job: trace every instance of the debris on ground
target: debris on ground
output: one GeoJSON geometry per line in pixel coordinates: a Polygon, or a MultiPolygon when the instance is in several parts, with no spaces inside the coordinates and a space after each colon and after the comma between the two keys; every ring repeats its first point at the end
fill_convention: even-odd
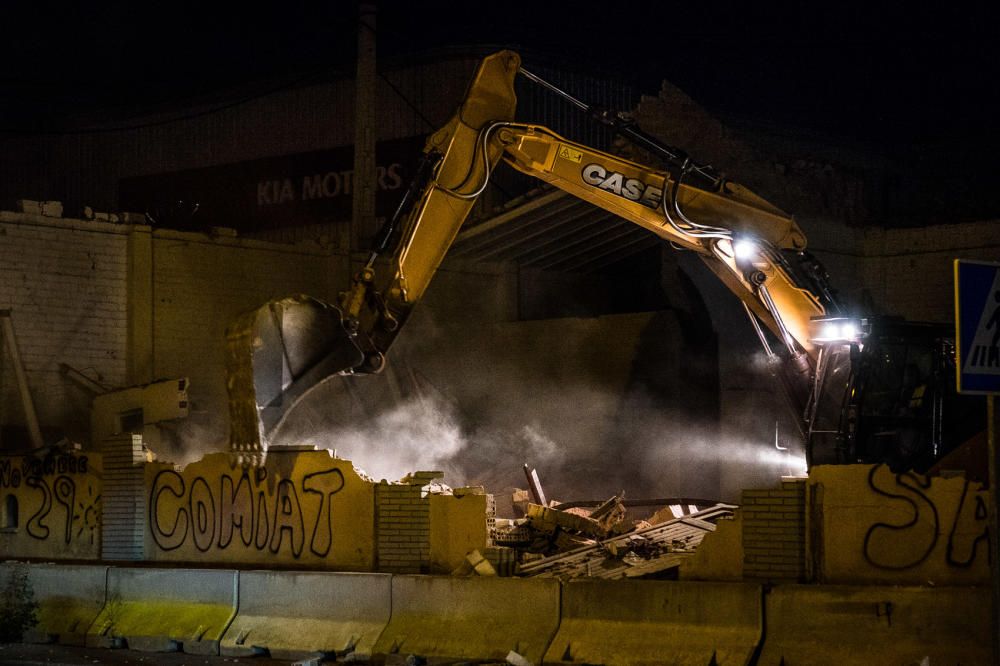
{"type": "Polygon", "coordinates": [[[517,517],[522,517],[526,514],[528,504],[531,503],[532,499],[530,492],[524,489],[515,489],[512,494],[511,499],[513,509],[517,517]]]}
{"type": "Polygon", "coordinates": [[[574,549],[523,562],[519,568],[518,575],[528,577],[589,577],[610,579],[647,577],[660,575],[675,568],[696,549],[706,534],[715,530],[715,521],[733,516],[734,505],[720,503],[692,514],[581,546],[574,549]]]}
{"type": "Polygon", "coordinates": [[[513,650],[508,653],[506,657],[506,663],[512,666],[533,666],[531,662],[513,650]]]}
{"type": "Polygon", "coordinates": [[[548,504],[536,470],[532,468],[525,462],[523,469],[528,483],[531,496],[535,503],[544,506],[548,504]]]}
{"type": "Polygon", "coordinates": [[[536,504],[529,504],[527,515],[528,525],[535,531],[555,536],[560,532],[568,532],[590,537],[602,538],[607,536],[607,531],[596,521],[588,517],[581,516],[574,513],[536,504]]]}
{"type": "Polygon", "coordinates": [[[734,516],[735,505],[693,498],[627,499],[624,490],[605,500],[562,502],[546,497],[536,470],[524,463],[523,470],[529,489],[513,489],[510,499],[515,518],[491,516],[489,522],[490,545],[484,550],[473,550],[452,574],[458,576],[588,577],[605,578],[675,577],[680,563],[694,552],[706,534],[715,530],[716,521],[734,516]]]}
{"type": "Polygon", "coordinates": [[[467,555],[466,560],[476,575],[483,576],[496,576],[497,572],[493,566],[483,554],[477,549],[467,555]]]}
{"type": "Polygon", "coordinates": [[[536,501],[544,497],[536,471],[525,465],[525,474],[532,486],[529,490],[514,489],[510,501],[518,518],[496,518],[491,529],[492,546],[484,553],[475,550],[453,575],[508,575],[569,578],[574,577],[616,578],[669,577],[684,559],[694,552],[706,534],[714,530],[717,520],[732,517],[735,505],[687,499],[637,500],[626,501],[624,490],[604,501],[565,503],[550,499],[545,505],[536,501]],[[644,508],[650,512],[639,518],[636,513],[644,508]],[[494,566],[503,561],[503,567],[494,566]]]}

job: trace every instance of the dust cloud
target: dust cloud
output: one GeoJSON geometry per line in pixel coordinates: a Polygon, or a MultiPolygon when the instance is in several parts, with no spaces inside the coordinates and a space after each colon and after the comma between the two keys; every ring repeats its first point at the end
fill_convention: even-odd
{"type": "Polygon", "coordinates": [[[351,460],[357,468],[372,478],[394,481],[413,471],[442,471],[447,479],[461,479],[461,470],[456,461],[468,444],[450,406],[427,400],[412,400],[393,406],[371,419],[338,427],[333,425],[302,439],[303,443],[335,451],[339,457],[351,460]]]}
{"type": "MultiPolygon", "coordinates": [[[[538,469],[547,497],[564,501],[602,500],[624,490],[629,499],[684,497],[711,500],[736,500],[732,493],[722,492],[720,479],[728,474],[770,485],[784,475],[800,473],[803,460],[796,451],[781,451],[767,438],[727,437],[714,424],[692,425],[689,417],[653,408],[650,399],[599,392],[587,387],[519,384],[519,391],[505,394],[494,376],[493,393],[504,398],[480,403],[471,391],[460,402],[437,394],[412,396],[383,407],[356,409],[360,393],[351,391],[355,415],[351,419],[333,420],[331,405],[344,398],[346,391],[329,391],[309,408],[318,412],[289,421],[299,426],[280,435],[274,444],[308,444],[332,450],[375,479],[396,480],[413,471],[434,470],[443,472],[445,483],[452,486],[481,485],[496,496],[501,515],[506,515],[512,490],[526,487],[522,464],[538,469]]],[[[352,378],[342,382],[365,382],[371,395],[381,393],[373,387],[386,384],[385,378],[352,378]]]]}
{"type": "MultiPolygon", "coordinates": [[[[786,409],[774,392],[761,388],[771,382],[748,354],[739,378],[732,371],[721,381],[715,340],[711,333],[692,335],[672,312],[658,312],[557,320],[523,321],[510,324],[439,326],[429,317],[413,319],[390,353],[388,366],[378,375],[332,377],[309,393],[268,438],[270,447],[311,445],[336,452],[373,478],[394,481],[413,471],[441,471],[448,486],[481,485],[497,497],[499,510],[514,488],[526,488],[522,465],[536,468],[548,498],[563,501],[599,501],[623,491],[630,500],[679,497],[736,501],[740,488],[773,485],[781,476],[801,471],[801,451],[779,451],[775,440],[776,414],[786,409]]],[[[214,431],[199,432],[193,423],[183,458],[197,459],[209,442],[222,441],[214,431]]]]}
{"type": "Polygon", "coordinates": [[[172,423],[167,422],[146,426],[143,435],[144,443],[159,461],[169,462],[182,467],[199,460],[207,454],[229,450],[227,425],[214,415],[193,410],[186,418],[172,423]]]}
{"type": "MultiPolygon", "coordinates": [[[[488,373],[458,372],[438,388],[419,373],[395,369],[378,376],[337,378],[320,387],[292,413],[284,428],[270,439],[271,446],[310,445],[334,451],[374,479],[398,480],[412,471],[443,471],[445,483],[452,486],[479,485],[496,496],[501,515],[509,514],[509,496],[515,488],[526,488],[522,464],[536,468],[548,498],[563,501],[602,500],[624,490],[628,499],[683,497],[711,500],[737,501],[738,488],[774,484],[780,476],[803,473],[804,459],[791,436],[775,445],[774,424],[767,416],[736,433],[698,411],[649,394],[646,389],[617,392],[592,386],[566,385],[553,381],[526,380],[501,364],[491,366],[488,373]],[[402,376],[419,377],[401,390],[402,376]]],[[[157,457],[183,466],[209,452],[227,450],[225,429],[193,414],[156,448],[157,457]]]]}

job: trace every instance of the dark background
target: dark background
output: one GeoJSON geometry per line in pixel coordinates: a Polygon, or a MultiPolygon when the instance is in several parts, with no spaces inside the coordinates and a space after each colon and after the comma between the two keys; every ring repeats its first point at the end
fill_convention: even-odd
{"type": "MultiPolygon", "coordinates": [[[[662,78],[671,81],[717,116],[819,134],[832,141],[853,142],[908,169],[921,170],[927,188],[941,189],[937,201],[963,201],[963,218],[1000,216],[1000,198],[993,191],[996,150],[1000,143],[995,120],[1000,110],[1000,50],[997,25],[987,4],[926,3],[572,2],[498,3],[380,2],[377,8],[378,56],[382,65],[468,46],[518,48],[527,62],[612,76],[654,95],[662,78]]],[[[123,123],[151,111],[164,112],[212,100],[229,103],[321,77],[353,75],[358,5],[352,0],[317,2],[294,0],[250,4],[189,2],[147,3],[112,0],[99,2],[5,2],[0,46],[0,133],[38,135],[79,131],[98,121],[123,123]]],[[[947,217],[947,205],[933,217],[947,217]]]]}
{"type": "MultiPolygon", "coordinates": [[[[890,144],[932,136],[970,136],[992,129],[1000,102],[998,29],[986,9],[941,3],[897,3],[896,8],[838,2],[783,6],[773,3],[646,2],[480,3],[382,2],[376,7],[379,57],[392,58],[437,48],[470,45],[510,45],[563,60],[567,67],[609,72],[654,93],[660,78],[668,79],[711,109],[890,144]]],[[[351,70],[355,47],[355,3],[292,1],[249,4],[189,2],[146,3],[112,0],[98,3],[44,2],[4,3],[2,120],[6,129],[58,130],[60,123],[98,107],[126,115],[141,106],[201,95],[235,84],[308,75],[324,68],[351,70]]]]}

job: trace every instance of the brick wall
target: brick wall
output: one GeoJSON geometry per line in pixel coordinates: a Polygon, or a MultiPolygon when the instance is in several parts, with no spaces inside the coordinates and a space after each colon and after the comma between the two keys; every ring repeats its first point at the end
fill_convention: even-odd
{"type": "Polygon", "coordinates": [[[780,488],[764,490],[743,490],[740,514],[742,520],[744,559],[744,578],[749,580],[782,581],[801,581],[805,574],[805,480],[782,481],[780,488]]]}
{"type": "MultiPolygon", "coordinates": [[[[280,245],[228,237],[213,238],[202,234],[154,231],[152,258],[152,352],[155,378],[189,376],[193,423],[202,425],[201,436],[208,440],[225,440],[227,433],[227,398],[225,382],[224,349],[226,327],[241,313],[254,309],[272,299],[303,293],[325,300],[334,300],[338,289],[346,285],[348,277],[345,257],[315,245],[280,245]]],[[[204,441],[205,447],[214,441],[204,441]]]]}
{"type": "MultiPolygon", "coordinates": [[[[350,280],[346,256],[330,247],[312,243],[286,245],[222,235],[218,236],[11,212],[0,212],[0,309],[11,309],[21,354],[42,427],[59,428],[78,441],[89,441],[90,394],[59,373],[59,363],[67,364],[115,388],[166,378],[189,377],[192,415],[181,427],[184,443],[199,437],[202,452],[226,440],[228,416],[223,355],[224,331],[237,315],[271,300],[302,292],[332,302],[350,280]]],[[[453,320],[506,321],[516,314],[516,279],[498,267],[461,265],[442,268],[422,304],[425,314],[436,322],[453,320]]],[[[4,353],[0,358],[0,425],[21,425],[23,418],[12,366],[4,353]]]]}
{"type": "Polygon", "coordinates": [[[908,229],[873,229],[865,231],[861,240],[864,257],[862,264],[862,282],[871,293],[876,305],[885,313],[902,315],[908,319],[941,322],[952,321],[954,317],[953,274],[953,259],[958,258],[991,261],[1000,261],[1000,222],[994,221],[979,222],[908,229]]]}
{"type": "Polygon", "coordinates": [[[144,464],[146,459],[141,435],[122,434],[105,440],[100,444],[103,455],[103,481],[101,527],[101,558],[107,560],[127,560],[138,561],[144,559],[144,540],[147,524],[146,489],[144,485],[144,464]]]}
{"type": "Polygon", "coordinates": [[[376,571],[403,573],[427,573],[430,563],[430,499],[422,496],[422,488],[435,479],[442,477],[440,472],[417,472],[398,484],[381,483],[376,486],[375,495],[376,525],[376,571]]]}
{"type": "MultiPolygon", "coordinates": [[[[126,254],[127,232],[120,226],[0,211],[0,309],[11,309],[17,342],[42,427],[60,425],[71,435],[85,439],[89,431],[89,395],[59,373],[59,363],[65,363],[105,383],[120,386],[125,382],[127,322],[126,254]]],[[[23,424],[23,417],[10,358],[5,351],[0,358],[0,424],[23,424]]]]}
{"type": "MultiPolygon", "coordinates": [[[[58,372],[62,362],[114,386],[132,383],[128,364],[150,368],[146,381],[161,377],[190,376],[193,422],[210,417],[208,440],[226,439],[226,399],[222,358],[223,332],[233,317],[270,299],[302,292],[330,300],[349,281],[345,257],[316,244],[282,245],[231,237],[143,229],[150,246],[146,258],[136,257],[129,239],[136,227],[0,211],[0,309],[10,308],[31,389],[43,427],[58,426],[77,439],[87,441],[90,396],[58,372]],[[146,328],[134,326],[137,306],[148,308],[146,328]],[[150,358],[147,367],[134,358],[144,343],[150,358]],[[145,270],[149,296],[134,291],[142,282],[145,270]],[[130,342],[129,325],[146,338],[130,342]]],[[[857,265],[858,283],[870,291],[879,309],[917,319],[948,321],[952,316],[951,259],[956,256],[989,260],[1000,256],[1000,223],[983,222],[913,229],[867,230],[850,240],[832,228],[817,236],[821,250],[830,248],[857,265]]],[[[507,321],[517,317],[516,273],[450,262],[432,284],[421,310],[437,323],[449,321],[507,321]]],[[[0,424],[20,424],[23,419],[11,366],[5,354],[0,359],[0,424]]],[[[409,339],[427,342],[431,336],[410,333],[409,339]]]]}

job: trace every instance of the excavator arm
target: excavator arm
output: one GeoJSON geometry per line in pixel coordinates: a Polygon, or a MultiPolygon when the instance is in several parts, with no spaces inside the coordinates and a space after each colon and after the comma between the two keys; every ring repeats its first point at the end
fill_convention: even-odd
{"type": "Polygon", "coordinates": [[[230,399],[233,418],[245,418],[254,408],[261,418],[254,428],[233,426],[233,450],[251,452],[266,450],[267,438],[294,404],[312,387],[334,375],[369,373],[380,370],[386,353],[414,306],[418,303],[475,202],[501,162],[638,225],[679,248],[695,252],[745,305],[763,344],[768,347],[760,323],[769,328],[785,347],[786,386],[803,411],[818,352],[810,341],[810,319],[825,314],[826,293],[794,266],[797,257],[803,257],[807,240],[793,218],[754,193],[658,141],[622,119],[597,112],[569,98],[664,160],[668,168],[652,168],[566,139],[541,126],[515,122],[514,78],[520,72],[550,88],[555,88],[521,69],[518,54],[505,50],[483,60],[463,103],[452,120],[428,140],[417,176],[398,209],[376,238],[374,249],[336,307],[303,296],[271,304],[245,317],[229,330],[230,399]],[[250,343],[271,337],[282,349],[257,363],[269,346],[250,343]]]}
{"type": "Polygon", "coordinates": [[[684,174],[661,171],[564,139],[546,128],[533,125],[508,124],[498,132],[498,141],[505,146],[504,160],[511,166],[642,227],[678,247],[696,252],[744,303],[778,335],[805,351],[812,350],[807,323],[811,317],[823,314],[823,307],[812,293],[798,285],[776,257],[782,251],[804,251],[806,240],[794,219],[738,184],[722,180],[714,190],[684,183],[684,174]],[[768,292],[773,309],[764,293],[768,292]]]}

